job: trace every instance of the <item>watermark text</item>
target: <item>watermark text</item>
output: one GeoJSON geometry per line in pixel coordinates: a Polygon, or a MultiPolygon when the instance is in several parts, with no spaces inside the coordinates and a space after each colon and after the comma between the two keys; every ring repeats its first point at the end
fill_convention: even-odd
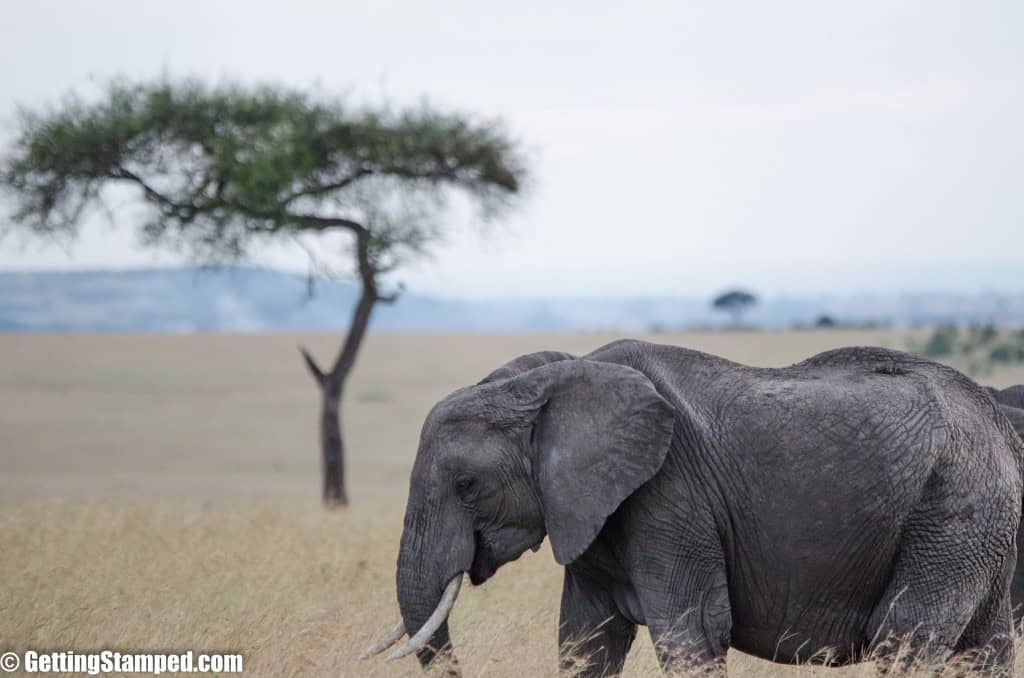
{"type": "Polygon", "coordinates": [[[192,651],[177,653],[132,653],[109,650],[81,653],[72,651],[42,652],[28,650],[23,653],[7,652],[0,655],[0,670],[10,673],[21,669],[27,673],[72,673],[94,675],[110,673],[159,675],[165,673],[243,673],[243,657],[239,654],[196,653],[192,651]]]}

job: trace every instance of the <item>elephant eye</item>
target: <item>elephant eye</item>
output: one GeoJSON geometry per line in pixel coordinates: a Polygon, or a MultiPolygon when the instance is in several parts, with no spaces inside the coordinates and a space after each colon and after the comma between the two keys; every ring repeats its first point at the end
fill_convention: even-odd
{"type": "Polygon", "coordinates": [[[454,483],[454,489],[457,496],[460,500],[465,501],[472,499],[476,488],[476,483],[474,479],[468,476],[458,476],[454,483]]]}

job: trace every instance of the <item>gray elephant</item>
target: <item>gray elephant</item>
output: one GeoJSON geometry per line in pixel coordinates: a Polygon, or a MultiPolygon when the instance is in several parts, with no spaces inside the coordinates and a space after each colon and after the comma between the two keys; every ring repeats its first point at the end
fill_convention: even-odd
{"type": "MultiPolygon", "coordinates": [[[[1017,385],[1002,390],[986,387],[1023,441],[1024,439],[1024,385],[1017,385]]],[[[1011,602],[1013,610],[1015,624],[1019,625],[1024,617],[1024,522],[1019,528],[1016,540],[1018,552],[1016,569],[1011,584],[1011,602]]]]}
{"type": "Polygon", "coordinates": [[[849,663],[886,652],[886,640],[900,637],[928,659],[987,648],[983,661],[997,672],[1013,670],[1009,586],[1016,562],[1015,540],[1021,506],[1021,442],[981,387],[948,366],[877,347],[833,350],[784,369],[751,368],[696,351],[623,339],[580,358],[552,351],[523,356],[436,404],[424,423],[411,480],[397,569],[397,592],[402,622],[368,652],[381,651],[409,632],[411,636],[391,657],[415,652],[423,665],[452,652],[447,621],[465,572],[475,586],[548,536],[556,561],[565,567],[559,633],[560,645],[585,658],[584,676],[618,674],[640,624],[648,627],[663,669],[722,672],[728,647],[779,662],[814,661],[819,650],[831,647],[830,663],[849,663]]]}
{"type": "Polygon", "coordinates": [[[1016,407],[1000,404],[1000,409],[1010,422],[1012,427],[1017,433],[1020,438],[1024,441],[1024,410],[1016,407]]]}
{"type": "Polygon", "coordinates": [[[1020,409],[1024,409],[1024,384],[1020,384],[1000,390],[990,387],[986,387],[993,396],[1000,404],[1020,409]]]}

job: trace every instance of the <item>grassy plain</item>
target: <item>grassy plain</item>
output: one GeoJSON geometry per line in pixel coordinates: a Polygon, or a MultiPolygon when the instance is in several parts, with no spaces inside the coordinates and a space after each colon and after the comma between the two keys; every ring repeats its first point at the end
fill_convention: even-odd
{"type": "MultiPolygon", "coordinates": [[[[397,619],[393,574],[410,469],[422,420],[433,403],[453,389],[471,383],[513,356],[543,348],[583,353],[617,337],[599,334],[507,336],[370,336],[344,403],[351,509],[326,513],[318,504],[317,395],[295,352],[300,341],[326,357],[337,347],[337,336],[276,334],[177,336],[50,336],[0,335],[0,651],[30,649],[101,649],[235,651],[244,654],[247,675],[419,676],[416,660],[358,662],[360,650],[397,619]]],[[[465,587],[452,616],[452,632],[466,676],[553,675],[561,572],[546,547],[504,568],[486,587],[465,587]]],[[[839,331],[694,333],[655,336],[652,340],[693,347],[754,365],[785,365],[831,347],[850,345],[906,346],[906,332],[839,331]]],[[[873,675],[871,666],[836,669],[779,667],[733,652],[729,668],[739,676],[873,675]]],[[[626,669],[629,676],[659,675],[650,642],[642,629],[626,669]]],[[[984,381],[997,385],[1024,382],[1024,369],[998,371],[984,381]]]]}

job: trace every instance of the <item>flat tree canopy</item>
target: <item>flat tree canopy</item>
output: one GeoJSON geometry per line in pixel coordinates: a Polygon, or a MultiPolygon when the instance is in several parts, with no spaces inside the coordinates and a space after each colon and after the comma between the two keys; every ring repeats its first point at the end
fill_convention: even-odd
{"type": "Polygon", "coordinates": [[[394,295],[380,292],[380,277],[440,237],[445,207],[453,196],[462,195],[482,220],[500,213],[521,191],[527,170],[518,143],[497,123],[423,106],[401,111],[348,106],[341,102],[282,87],[207,86],[195,81],[145,84],[115,82],[97,99],[87,100],[71,95],[49,110],[21,111],[19,132],[0,168],[0,184],[10,195],[13,229],[44,236],[75,236],[87,210],[102,206],[103,191],[112,184],[133,187],[147,208],[137,227],[145,243],[185,248],[202,261],[232,261],[244,257],[255,242],[342,230],[352,236],[353,267],[361,284],[360,300],[353,311],[351,327],[331,368],[322,369],[307,351],[302,353],[323,394],[321,433],[325,472],[324,499],[329,503],[345,504],[339,407],[342,390],[376,303],[394,301],[394,295]]]}
{"type": "Polygon", "coordinates": [[[740,322],[743,312],[757,303],[757,298],[753,293],[740,289],[733,289],[725,292],[715,297],[712,301],[712,308],[728,312],[733,317],[733,321],[736,325],[740,322]]]}

